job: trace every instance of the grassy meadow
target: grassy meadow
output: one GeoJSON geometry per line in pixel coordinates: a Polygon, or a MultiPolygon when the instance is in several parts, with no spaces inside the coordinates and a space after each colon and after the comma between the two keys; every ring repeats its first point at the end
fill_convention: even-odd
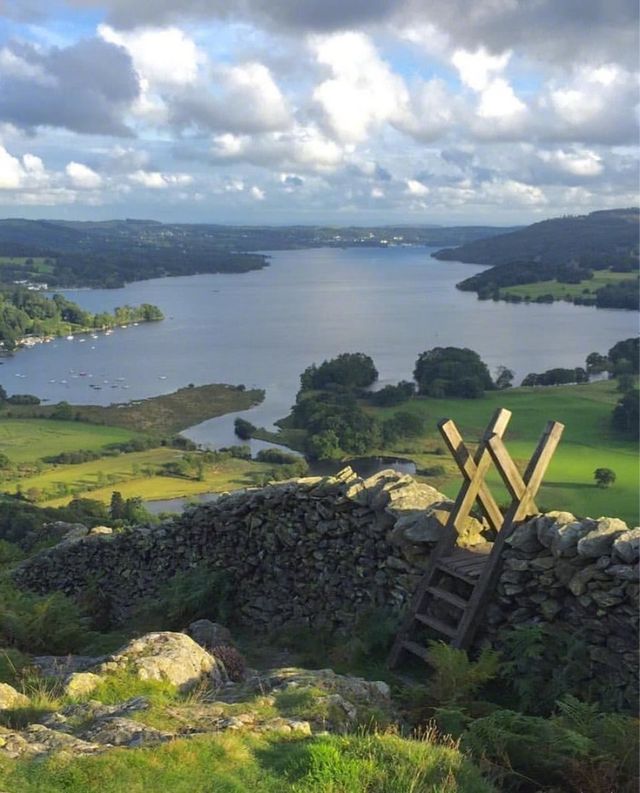
{"type": "Polygon", "coordinates": [[[183,388],[176,392],[122,405],[98,406],[72,406],[73,414],[83,420],[63,421],[48,418],[55,406],[23,406],[5,405],[0,414],[0,452],[8,457],[14,470],[6,470],[0,489],[8,494],[20,491],[37,504],[49,506],[65,506],[73,497],[88,497],[108,503],[115,488],[126,498],[141,496],[144,500],[167,499],[247,487],[255,483],[257,477],[265,477],[270,467],[252,461],[230,458],[207,464],[199,478],[162,475],[162,466],[179,461],[185,452],[160,443],[160,439],[170,437],[182,430],[209,418],[248,408],[262,400],[264,392],[214,384],[183,388]],[[76,464],[42,464],[42,458],[80,450],[98,452],[111,444],[122,443],[141,437],[157,438],[157,446],[143,451],[116,454],[76,464]]]}
{"type": "MultiPolygon", "coordinates": [[[[77,494],[109,504],[114,489],[118,490],[124,498],[141,497],[144,501],[161,500],[186,497],[212,492],[223,492],[253,486],[260,475],[265,475],[270,466],[251,461],[231,458],[206,468],[201,479],[192,479],[170,476],[136,474],[131,468],[131,461],[123,459],[119,470],[121,477],[117,483],[100,487],[94,473],[88,473],[84,464],[66,467],[63,474],[71,479],[71,486],[79,488],[77,494]],[[83,469],[74,473],[71,469],[83,469]]],[[[179,458],[180,453],[173,450],[159,449],[147,452],[124,455],[123,457],[145,459],[145,464],[151,466],[179,458]],[[173,452],[174,456],[161,459],[160,452],[173,452]]],[[[57,507],[66,505],[72,496],[67,495],[62,497],[45,498],[40,505],[44,506],[57,507]]],[[[28,479],[20,483],[24,492],[27,485],[28,479]]],[[[106,462],[102,460],[95,463],[106,462]]]]}
{"type": "MultiPolygon", "coordinates": [[[[387,417],[399,410],[414,412],[423,417],[428,428],[427,435],[416,441],[380,451],[386,454],[408,455],[416,462],[419,469],[439,465],[445,467],[445,475],[426,479],[450,495],[455,495],[461,478],[449,454],[434,454],[434,450],[445,447],[436,429],[437,421],[446,417],[454,420],[468,444],[476,443],[494,411],[501,406],[511,410],[513,415],[505,437],[505,442],[513,457],[523,470],[548,420],[556,420],[566,424],[563,437],[549,468],[537,500],[539,508],[568,510],[580,516],[619,516],[633,525],[637,525],[639,516],[638,487],[640,468],[637,443],[620,438],[610,427],[611,412],[620,395],[616,390],[616,381],[611,380],[576,386],[563,386],[540,388],[519,388],[487,393],[485,398],[477,400],[455,399],[415,399],[397,408],[371,410],[380,417],[387,417]],[[603,490],[595,485],[593,471],[600,467],[611,468],[616,474],[616,483],[603,490]]],[[[499,501],[506,501],[508,497],[496,472],[492,471],[488,477],[499,501]]]]}
{"type": "Polygon", "coordinates": [[[35,462],[41,458],[80,449],[95,451],[109,444],[125,442],[135,437],[137,433],[123,428],[93,425],[72,421],[54,421],[46,419],[26,419],[0,418],[0,453],[6,454],[13,463],[35,462]]]}
{"type": "Polygon", "coordinates": [[[597,290],[605,286],[639,279],[637,273],[619,273],[606,270],[594,271],[592,279],[586,279],[576,284],[561,283],[554,279],[540,282],[503,287],[499,290],[501,298],[507,295],[517,295],[523,298],[528,297],[533,300],[540,296],[550,294],[557,300],[561,300],[565,298],[584,297],[594,297],[597,290]]]}

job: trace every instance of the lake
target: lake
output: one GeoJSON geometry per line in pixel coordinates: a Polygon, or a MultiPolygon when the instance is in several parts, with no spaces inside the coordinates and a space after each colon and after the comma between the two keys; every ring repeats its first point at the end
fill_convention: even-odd
{"type": "MultiPolygon", "coordinates": [[[[266,389],[265,403],[242,415],[257,425],[268,426],[287,413],[294,400],[303,368],[343,352],[363,352],[373,356],[382,384],[410,378],[418,353],[436,346],[459,346],[475,349],[493,371],[502,364],[516,372],[516,385],[528,372],[583,365],[589,351],[606,352],[614,343],[637,333],[638,313],[565,304],[512,304],[477,300],[475,294],[456,290],[455,283],[483,269],[475,265],[434,260],[428,247],[321,249],[272,252],[270,267],[243,274],[210,274],[137,282],[116,290],[65,290],[65,294],[90,311],[112,310],[117,305],[149,302],[160,306],[166,321],[115,330],[113,334],[60,339],[20,352],[0,366],[0,383],[11,393],[32,393],[53,401],[65,400],[78,404],[106,404],[171,392],[190,383],[224,382],[266,389]]],[[[184,433],[198,442],[220,446],[238,442],[232,431],[233,414],[194,427],[184,433]]]]}

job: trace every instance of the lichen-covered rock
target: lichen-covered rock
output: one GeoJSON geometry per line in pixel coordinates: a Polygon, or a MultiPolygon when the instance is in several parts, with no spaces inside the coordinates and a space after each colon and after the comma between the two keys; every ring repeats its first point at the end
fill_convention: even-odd
{"type": "Polygon", "coordinates": [[[175,736],[171,733],[159,730],[128,718],[114,716],[97,720],[81,732],[80,737],[84,740],[96,744],[134,748],[147,745],[161,743],[170,740],[175,736]]]}
{"type": "Polygon", "coordinates": [[[537,536],[540,543],[546,548],[550,548],[554,538],[560,529],[567,524],[575,523],[576,519],[574,515],[568,512],[562,511],[552,511],[539,516],[535,520],[537,536]]]}
{"type": "Polygon", "coordinates": [[[133,673],[142,680],[164,680],[184,691],[194,687],[204,680],[214,686],[221,685],[223,681],[223,670],[216,659],[188,636],[182,633],[166,632],[156,632],[134,639],[94,670],[99,675],[114,671],[125,670],[133,673]]]}
{"type": "Polygon", "coordinates": [[[102,677],[90,672],[76,672],[68,676],[64,682],[64,693],[71,698],[79,698],[87,695],[93,692],[102,681],[102,677]]]}
{"type": "Polygon", "coordinates": [[[0,711],[10,709],[28,706],[29,705],[29,701],[28,697],[18,691],[10,685],[5,683],[0,683],[0,711]]]}
{"type": "Polygon", "coordinates": [[[587,534],[592,530],[592,524],[575,520],[568,523],[554,523],[550,529],[551,539],[550,550],[555,557],[570,556],[575,556],[577,553],[578,542],[587,534]]]}
{"type": "Polygon", "coordinates": [[[595,527],[590,531],[578,542],[577,549],[579,555],[584,557],[595,558],[603,555],[609,553],[614,542],[618,538],[628,532],[628,527],[625,522],[617,518],[602,517],[597,520],[595,527]]]}
{"type": "Polygon", "coordinates": [[[22,731],[15,731],[0,729],[0,754],[12,759],[23,758],[37,758],[63,751],[74,756],[98,753],[102,748],[99,744],[83,740],[67,733],[52,729],[39,724],[32,724],[22,731]]]}
{"type": "Polygon", "coordinates": [[[632,564],[636,562],[640,559],[640,527],[636,527],[619,535],[615,540],[613,544],[613,553],[622,560],[625,564],[632,564]]]}
{"type": "Polygon", "coordinates": [[[110,527],[100,525],[93,527],[88,531],[89,535],[112,535],[114,530],[110,527]]]}

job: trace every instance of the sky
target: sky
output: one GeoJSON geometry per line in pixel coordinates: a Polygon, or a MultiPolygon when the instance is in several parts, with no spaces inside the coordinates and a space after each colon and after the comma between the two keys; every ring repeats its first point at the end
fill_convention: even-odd
{"type": "Polygon", "coordinates": [[[638,6],[634,0],[0,0],[0,217],[95,219],[134,217],[166,221],[247,224],[522,224],[556,216],[638,204],[638,6]]]}

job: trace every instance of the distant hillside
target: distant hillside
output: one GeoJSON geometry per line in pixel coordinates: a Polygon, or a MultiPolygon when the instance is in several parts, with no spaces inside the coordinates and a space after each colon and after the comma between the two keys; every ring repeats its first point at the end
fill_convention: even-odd
{"type": "Polygon", "coordinates": [[[460,290],[476,292],[480,299],[546,302],[561,300],[604,308],[638,309],[640,297],[638,278],[638,224],[640,213],[638,208],[595,212],[585,216],[559,218],[541,222],[515,232],[473,242],[456,248],[439,251],[435,256],[442,259],[494,265],[456,284],[460,290]]]}
{"type": "Polygon", "coordinates": [[[495,265],[518,261],[538,262],[542,264],[567,265],[582,259],[596,257],[616,258],[638,252],[639,208],[629,208],[593,212],[588,215],[556,218],[540,222],[516,231],[474,241],[452,249],[444,249],[435,254],[435,258],[473,263],[495,265]]]}
{"type": "Polygon", "coordinates": [[[244,272],[266,266],[268,262],[262,251],[327,247],[386,247],[390,245],[420,245],[433,247],[464,244],[484,237],[493,236],[501,230],[494,227],[442,227],[420,226],[356,227],[297,226],[281,227],[255,226],[228,226],[212,224],[168,224],[145,220],[121,220],[89,222],[46,220],[0,219],[0,283],[13,283],[17,281],[42,282],[55,287],[119,287],[131,281],[167,276],[225,272],[244,272]]]}

